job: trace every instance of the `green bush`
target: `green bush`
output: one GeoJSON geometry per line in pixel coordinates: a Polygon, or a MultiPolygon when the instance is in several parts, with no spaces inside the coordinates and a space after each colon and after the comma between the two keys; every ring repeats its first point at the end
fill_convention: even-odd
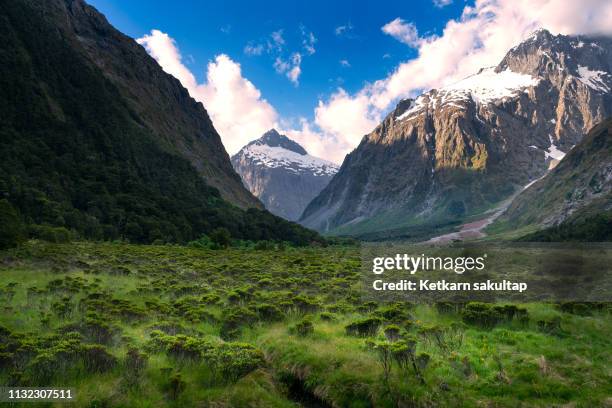
{"type": "Polygon", "coordinates": [[[67,243],[71,241],[72,235],[70,231],[63,227],[54,227],[46,225],[31,225],[29,228],[29,234],[31,238],[38,239],[54,243],[67,243]]]}
{"type": "Polygon", "coordinates": [[[314,326],[312,322],[308,319],[303,319],[290,328],[290,333],[295,334],[299,336],[306,336],[311,334],[314,333],[314,326]]]}
{"type": "Polygon", "coordinates": [[[344,327],[347,335],[349,335],[361,337],[374,336],[377,332],[379,328],[382,323],[381,319],[377,318],[367,318],[352,323],[344,327]]]}
{"type": "Polygon", "coordinates": [[[496,308],[489,304],[478,302],[471,302],[466,305],[461,314],[464,322],[468,324],[484,328],[491,328],[504,320],[504,315],[496,308]]]}
{"type": "Polygon", "coordinates": [[[221,227],[213,230],[210,234],[210,238],[213,243],[219,248],[228,248],[231,244],[231,233],[227,228],[221,227]]]}
{"type": "Polygon", "coordinates": [[[0,250],[17,246],[25,240],[24,228],[20,217],[15,208],[6,200],[0,200],[0,250]]]}

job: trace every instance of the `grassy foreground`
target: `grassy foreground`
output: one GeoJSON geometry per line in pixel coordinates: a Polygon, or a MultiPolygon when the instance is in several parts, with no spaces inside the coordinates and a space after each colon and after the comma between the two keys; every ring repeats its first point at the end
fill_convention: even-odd
{"type": "Polygon", "coordinates": [[[199,406],[222,407],[412,407],[429,406],[504,407],[529,406],[589,407],[612,406],[612,322],[609,305],[575,305],[531,304],[503,308],[485,304],[447,305],[376,304],[362,300],[359,287],[359,250],[354,247],[311,248],[256,251],[251,249],[206,250],[175,246],[150,246],[84,243],[56,244],[30,242],[18,249],[0,252],[0,385],[70,387],[76,390],[77,406],[102,407],[199,406]]]}

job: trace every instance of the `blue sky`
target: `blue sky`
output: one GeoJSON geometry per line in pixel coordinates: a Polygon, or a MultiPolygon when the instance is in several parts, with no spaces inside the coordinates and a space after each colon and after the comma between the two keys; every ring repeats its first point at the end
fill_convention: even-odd
{"type": "Polygon", "coordinates": [[[447,20],[459,16],[464,5],[462,1],[437,8],[431,0],[378,2],[368,1],[311,1],[307,2],[277,1],[258,2],[248,1],[202,1],[180,2],[129,0],[90,0],[91,4],[104,13],[115,27],[134,38],[141,37],[152,29],[159,29],[175,39],[188,66],[199,80],[203,79],[207,62],[223,52],[241,64],[243,75],[249,79],[276,108],[283,117],[303,116],[311,118],[318,98],[330,93],[340,86],[349,92],[355,92],[368,81],[374,81],[387,75],[399,62],[415,56],[415,50],[384,34],[380,27],[398,17],[415,23],[420,33],[440,33],[447,20]],[[302,41],[301,25],[316,37],[315,53],[302,59],[299,85],[295,86],[287,77],[275,71],[273,55],[248,56],[244,51],[245,46],[259,44],[268,40],[271,33],[281,30],[285,43],[285,55],[300,50],[302,41]],[[338,27],[346,27],[340,35],[335,34],[338,27]],[[342,66],[341,60],[347,61],[351,67],[342,66]]]}
{"type": "Polygon", "coordinates": [[[274,126],[301,144],[312,154],[338,163],[376,126],[401,98],[417,96],[420,92],[444,86],[474,73],[483,67],[497,65],[506,52],[541,27],[563,34],[612,33],[612,3],[608,0],[502,0],[314,1],[305,2],[269,1],[231,1],[89,0],[118,29],[137,40],[159,62],[163,69],[178,78],[194,98],[204,104],[230,155],[274,126]]]}

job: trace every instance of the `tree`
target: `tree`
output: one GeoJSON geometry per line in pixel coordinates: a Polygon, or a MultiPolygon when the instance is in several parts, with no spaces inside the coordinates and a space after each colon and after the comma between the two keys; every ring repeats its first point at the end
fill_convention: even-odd
{"type": "Polygon", "coordinates": [[[0,249],[15,247],[24,241],[25,237],[23,225],[20,216],[12,205],[5,199],[0,200],[0,249]]]}
{"type": "Polygon", "coordinates": [[[227,248],[231,243],[231,235],[228,229],[223,227],[221,227],[213,230],[210,234],[210,238],[214,244],[221,248],[227,248]]]}

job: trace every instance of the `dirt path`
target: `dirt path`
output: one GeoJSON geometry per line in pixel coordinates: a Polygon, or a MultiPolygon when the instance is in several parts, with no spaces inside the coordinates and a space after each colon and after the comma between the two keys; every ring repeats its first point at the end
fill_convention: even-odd
{"type": "Polygon", "coordinates": [[[481,238],[486,236],[484,229],[502,215],[512,202],[516,196],[542,178],[537,179],[532,181],[526,185],[520,190],[514,194],[508,199],[499,204],[497,207],[484,213],[485,217],[479,220],[461,225],[459,230],[451,233],[449,233],[434,237],[424,243],[428,244],[446,244],[455,241],[461,241],[481,238]]]}

